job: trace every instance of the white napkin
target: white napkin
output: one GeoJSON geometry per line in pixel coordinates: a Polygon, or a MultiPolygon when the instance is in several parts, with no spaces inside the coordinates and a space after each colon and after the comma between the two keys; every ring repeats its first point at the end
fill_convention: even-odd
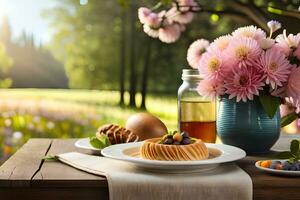
{"type": "Polygon", "coordinates": [[[199,199],[206,200],[216,200],[220,199],[225,200],[245,200],[252,199],[252,181],[248,174],[233,163],[220,165],[217,169],[206,173],[174,174],[170,174],[144,171],[128,163],[103,157],[87,155],[79,153],[72,152],[58,155],[59,160],[78,169],[94,174],[106,176],[108,183],[110,200],[161,200],[195,200],[199,199]]]}

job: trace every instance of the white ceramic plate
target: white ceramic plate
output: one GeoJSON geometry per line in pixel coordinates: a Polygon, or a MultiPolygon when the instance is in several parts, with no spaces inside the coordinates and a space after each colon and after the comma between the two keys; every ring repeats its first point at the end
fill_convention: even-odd
{"type": "Polygon", "coordinates": [[[94,148],[89,142],[89,138],[83,138],[78,140],[77,140],[74,145],[78,148],[84,149],[87,150],[91,150],[92,152],[96,154],[100,154],[101,150],[101,149],[94,148]]]}
{"type": "Polygon", "coordinates": [[[300,176],[300,171],[295,171],[279,170],[273,169],[261,167],[260,164],[261,161],[257,161],[255,164],[255,165],[258,169],[266,172],[271,174],[285,176],[300,176]]]}
{"type": "Polygon", "coordinates": [[[246,155],[245,151],[236,147],[231,146],[222,144],[216,144],[206,143],[206,145],[209,149],[210,153],[210,158],[205,160],[191,161],[167,161],[149,160],[141,158],[139,153],[139,149],[142,142],[135,143],[131,143],[114,145],[104,148],[100,153],[105,156],[110,158],[129,162],[139,167],[153,171],[163,171],[171,173],[186,172],[194,172],[205,171],[213,169],[217,167],[221,163],[232,162],[244,158],[246,155]]]}

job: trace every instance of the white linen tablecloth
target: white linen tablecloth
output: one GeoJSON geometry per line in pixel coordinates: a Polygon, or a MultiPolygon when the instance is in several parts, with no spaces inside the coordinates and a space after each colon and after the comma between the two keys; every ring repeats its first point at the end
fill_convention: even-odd
{"type": "Polygon", "coordinates": [[[68,153],[57,155],[57,156],[60,161],[76,168],[93,174],[106,176],[108,183],[110,200],[195,200],[248,200],[252,199],[252,181],[248,174],[233,163],[223,164],[214,170],[207,172],[196,173],[172,174],[145,171],[125,162],[98,156],[94,156],[73,152],[68,153]]]}

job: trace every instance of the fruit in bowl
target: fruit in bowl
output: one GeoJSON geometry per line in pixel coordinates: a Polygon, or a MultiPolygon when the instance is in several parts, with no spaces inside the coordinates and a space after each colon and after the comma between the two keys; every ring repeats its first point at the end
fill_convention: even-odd
{"type": "Polygon", "coordinates": [[[281,160],[262,160],[264,161],[260,161],[259,164],[261,167],[266,168],[277,170],[295,171],[300,171],[300,163],[298,162],[296,162],[294,163],[287,160],[279,161],[281,160]]]}
{"type": "Polygon", "coordinates": [[[208,149],[204,143],[199,139],[190,138],[187,132],[181,132],[183,133],[175,132],[171,132],[160,138],[155,138],[149,139],[144,141],[140,148],[140,153],[142,158],[152,160],[175,161],[182,161],[203,160],[209,158],[209,153],[208,149]]]}
{"type": "Polygon", "coordinates": [[[292,140],[290,146],[290,151],[287,151],[281,152],[277,155],[278,159],[282,159],[280,160],[268,160],[258,161],[259,166],[265,168],[267,168],[275,170],[297,171],[300,171],[300,161],[299,163],[300,155],[300,145],[299,140],[292,140]]]}

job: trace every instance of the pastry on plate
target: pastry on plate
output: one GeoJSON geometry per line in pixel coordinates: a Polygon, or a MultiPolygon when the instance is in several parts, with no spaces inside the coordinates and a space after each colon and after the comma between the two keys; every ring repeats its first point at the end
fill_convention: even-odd
{"type": "Polygon", "coordinates": [[[132,142],[136,142],[140,139],[139,138],[136,134],[129,130],[119,125],[113,124],[108,124],[101,126],[98,130],[95,137],[99,138],[104,135],[106,135],[109,139],[109,140],[112,145],[114,144],[127,143],[132,142]]]}
{"type": "Polygon", "coordinates": [[[95,135],[95,136],[90,137],[90,143],[94,148],[101,149],[111,145],[125,143],[136,142],[140,139],[139,138],[136,134],[129,130],[119,125],[113,124],[107,124],[100,127],[95,135]]]}
{"type": "Polygon", "coordinates": [[[140,155],[145,159],[155,160],[172,161],[186,161],[201,160],[208,159],[209,155],[208,149],[204,143],[199,139],[190,138],[186,132],[179,133],[175,131],[174,133],[170,133],[166,135],[161,138],[155,138],[149,139],[144,141],[140,148],[140,155]]]}

